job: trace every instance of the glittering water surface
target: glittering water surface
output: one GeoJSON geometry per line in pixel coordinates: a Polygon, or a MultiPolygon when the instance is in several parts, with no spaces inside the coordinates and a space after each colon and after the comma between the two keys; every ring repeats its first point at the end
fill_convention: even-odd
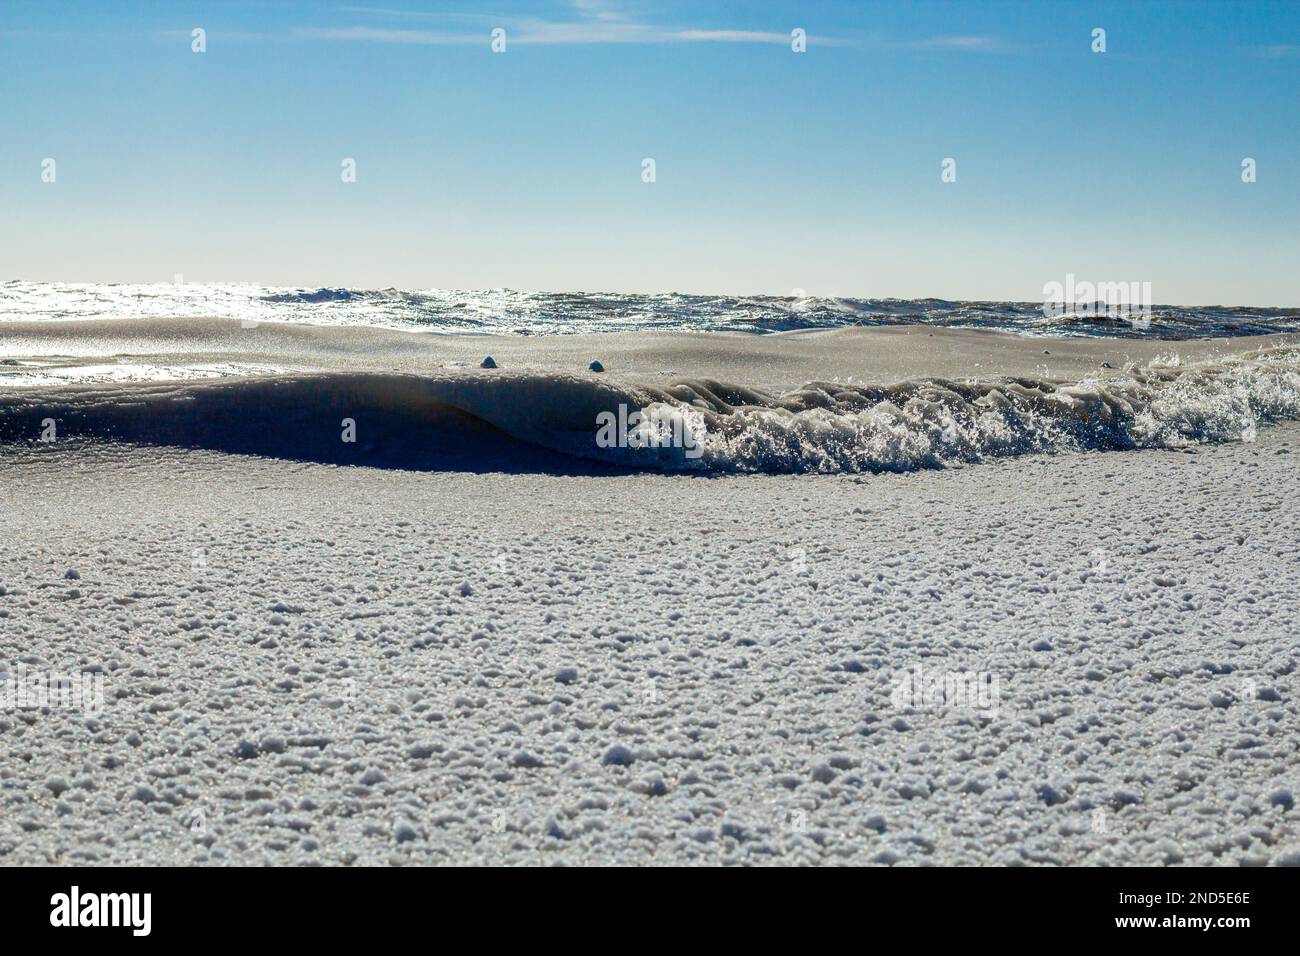
{"type": "Polygon", "coordinates": [[[1178,339],[1300,331],[1300,309],[1215,306],[1197,307],[1153,306],[1147,314],[1109,316],[1078,308],[1061,315],[1048,314],[1041,303],[763,296],[744,297],[677,294],[531,293],[508,290],[466,291],[430,290],[290,289],[241,284],[158,284],[146,285],[39,283],[17,280],[0,284],[0,321],[207,316],[316,324],[419,328],[447,333],[545,334],[653,330],[767,333],[804,329],[908,324],[1001,330],[1023,334],[1178,339]]]}

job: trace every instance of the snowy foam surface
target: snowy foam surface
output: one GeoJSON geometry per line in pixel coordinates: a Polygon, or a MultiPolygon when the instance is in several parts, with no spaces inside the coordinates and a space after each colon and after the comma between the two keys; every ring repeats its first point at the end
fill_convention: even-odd
{"type": "Polygon", "coordinates": [[[1296,636],[1300,629],[1295,342],[1284,337],[1187,343],[1038,340],[987,332],[856,329],[768,336],[650,334],[506,339],[173,320],[9,324],[0,333],[0,373],[46,377],[0,391],[0,863],[455,863],[1298,864],[1296,636]],[[592,459],[595,416],[623,403],[678,415],[705,449],[699,460],[612,450],[631,471],[592,459]],[[101,681],[99,708],[3,704],[3,690],[18,673],[101,681]],[[104,373],[115,366],[147,370],[137,382],[104,373]]]}
{"type": "Polygon", "coordinates": [[[870,476],[564,477],[343,468],[200,451],[76,443],[0,447],[0,661],[42,672],[85,671],[103,677],[104,710],[0,710],[0,859],[7,863],[669,863],[1256,864],[1300,862],[1296,825],[1296,634],[1300,629],[1295,471],[1300,431],[1286,425],[1261,430],[1257,440],[1170,451],[1020,457],[968,468],[870,476]],[[972,673],[997,680],[996,707],[897,698],[918,665],[928,677],[972,673]]]}

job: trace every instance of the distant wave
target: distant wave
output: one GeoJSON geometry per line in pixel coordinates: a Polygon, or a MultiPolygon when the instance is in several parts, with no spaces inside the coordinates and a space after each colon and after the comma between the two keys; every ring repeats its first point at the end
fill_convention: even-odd
{"type": "Polygon", "coordinates": [[[1154,306],[1141,322],[1094,316],[1078,310],[1057,316],[1045,315],[1041,303],[839,298],[808,296],[711,296],[670,293],[651,295],[584,293],[531,293],[503,290],[471,291],[325,288],[293,289],[231,284],[98,285],[13,281],[0,284],[0,320],[178,317],[229,317],[248,321],[417,328],[439,332],[537,335],[624,331],[723,331],[762,334],[809,329],[906,324],[999,330],[1027,335],[1176,339],[1250,335],[1300,331],[1300,310],[1276,308],[1154,306]]]}
{"type": "Polygon", "coordinates": [[[335,289],[321,288],[314,291],[298,290],[267,294],[259,297],[261,301],[271,303],[311,303],[334,302],[347,302],[359,297],[365,297],[367,293],[359,293],[343,288],[335,289]]]}
{"type": "Polygon", "coordinates": [[[348,464],[500,470],[564,467],[556,462],[596,461],[607,466],[704,473],[848,473],[914,470],[1041,452],[1181,447],[1198,443],[1254,440],[1257,429],[1275,421],[1300,419],[1300,347],[1279,347],[1191,365],[1161,361],[1078,382],[1023,378],[954,381],[934,378],[875,386],[816,381],[782,395],[712,379],[683,380],[662,388],[625,384],[595,376],[529,372],[445,372],[434,375],[359,373],[273,374],[211,380],[140,384],[43,385],[0,395],[0,442],[35,444],[51,418],[61,439],[87,438],[174,445],[348,464]],[[598,423],[621,408],[643,412],[671,442],[601,444],[598,423]],[[342,440],[345,419],[353,423],[355,442],[342,440]]]}

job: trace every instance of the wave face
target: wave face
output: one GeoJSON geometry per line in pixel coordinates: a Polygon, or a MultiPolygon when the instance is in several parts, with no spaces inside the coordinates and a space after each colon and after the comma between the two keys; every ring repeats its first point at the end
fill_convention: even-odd
{"type": "Polygon", "coordinates": [[[231,284],[98,285],[12,281],[0,284],[0,321],[174,317],[227,317],[245,321],[417,328],[439,332],[535,335],[622,331],[721,331],[763,333],[851,326],[916,325],[997,330],[1030,335],[1179,339],[1249,335],[1300,331],[1300,309],[1155,306],[1139,321],[1072,312],[1047,316],[1041,303],[758,296],[736,297],[665,294],[527,293],[505,290],[467,292],[424,290],[293,289],[231,284]]]}
{"type": "Polygon", "coordinates": [[[935,468],[1030,453],[1141,448],[1176,448],[1204,442],[1253,441],[1259,426],[1300,418],[1300,347],[1280,347],[1186,366],[1169,359],[1077,382],[1027,378],[952,381],[932,378],[878,386],[816,381],[783,395],[707,379],[683,380],[664,387],[628,385],[588,376],[523,371],[495,374],[318,373],[143,384],[47,385],[0,395],[0,442],[34,442],[51,419],[61,438],[85,437],[194,447],[338,463],[457,470],[553,468],[555,459],[690,473],[861,473],[935,468]],[[346,418],[355,424],[356,442],[341,440],[340,426],[346,418]],[[646,419],[635,429],[622,427],[630,409],[646,419]],[[507,444],[530,450],[531,458],[506,450],[507,444]],[[612,415],[620,424],[610,432],[601,427],[612,415]],[[538,464],[537,451],[550,454],[549,464],[538,464]]]}

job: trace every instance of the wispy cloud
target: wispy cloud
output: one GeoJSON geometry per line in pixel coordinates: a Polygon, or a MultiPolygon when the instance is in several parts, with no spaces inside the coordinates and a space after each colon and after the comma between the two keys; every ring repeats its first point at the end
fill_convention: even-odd
{"type": "Polygon", "coordinates": [[[627,15],[619,8],[607,0],[572,0],[572,5],[581,13],[592,19],[607,21],[621,21],[626,19],[627,15]]]}
{"type": "Polygon", "coordinates": [[[1270,59],[1276,59],[1300,55],[1300,44],[1290,44],[1282,43],[1248,48],[1253,55],[1270,59]]]}
{"type": "MultiPolygon", "coordinates": [[[[693,28],[652,24],[634,17],[623,7],[608,0],[571,0],[573,19],[546,19],[534,16],[418,11],[366,6],[345,6],[340,9],[347,13],[407,20],[418,18],[435,27],[435,21],[477,20],[486,26],[482,31],[472,33],[462,29],[413,29],[406,26],[383,27],[375,26],[301,27],[292,31],[296,36],[330,40],[345,40],[400,44],[441,45],[486,43],[488,25],[506,29],[509,43],[521,45],[705,43],[790,43],[791,32],[731,28],[693,28]]],[[[840,45],[841,41],[825,37],[808,36],[809,44],[840,45]]]]}
{"type": "Polygon", "coordinates": [[[737,30],[683,30],[672,34],[675,38],[688,41],[751,42],[786,43],[791,42],[791,35],[783,33],[737,30]]]}
{"type": "MultiPolygon", "coordinates": [[[[645,44],[694,43],[789,44],[792,38],[789,30],[765,30],[730,27],[696,27],[650,23],[613,0],[569,0],[570,19],[499,13],[426,11],[352,4],[341,8],[342,12],[393,21],[393,26],[300,27],[293,31],[296,36],[328,40],[417,45],[466,45],[485,42],[491,28],[505,28],[509,43],[517,45],[645,44]],[[475,21],[480,25],[471,31],[466,21],[475,21]]],[[[927,50],[982,53],[1009,53],[1026,48],[994,35],[937,35],[919,40],[892,39],[878,36],[853,38],[807,35],[808,45],[849,46],[861,45],[899,50],[927,50]]]]}
{"type": "MultiPolygon", "coordinates": [[[[701,42],[764,43],[790,43],[791,34],[745,30],[665,30],[637,24],[605,23],[572,23],[533,21],[512,23],[502,18],[501,25],[506,28],[509,43],[519,45],[534,45],[701,42]]],[[[346,40],[401,44],[445,45],[487,43],[487,33],[461,33],[393,28],[361,27],[297,28],[292,31],[297,36],[334,40],[346,40]]],[[[817,38],[809,37],[809,44],[817,42],[817,38]]]]}
{"type": "Polygon", "coordinates": [[[358,5],[350,5],[337,8],[342,12],[361,15],[423,19],[459,19],[488,20],[495,19],[493,15],[480,12],[463,12],[416,10],[358,5]]]}
{"type": "Polygon", "coordinates": [[[939,49],[994,53],[1010,51],[1011,45],[997,37],[985,35],[939,35],[910,44],[917,49],[939,49]]]}
{"type": "Polygon", "coordinates": [[[427,45],[441,45],[483,43],[485,38],[478,35],[445,33],[419,30],[395,29],[355,26],[351,27],[312,28],[293,28],[292,33],[296,36],[316,39],[350,41],[365,41],[381,43],[427,45]]]}

